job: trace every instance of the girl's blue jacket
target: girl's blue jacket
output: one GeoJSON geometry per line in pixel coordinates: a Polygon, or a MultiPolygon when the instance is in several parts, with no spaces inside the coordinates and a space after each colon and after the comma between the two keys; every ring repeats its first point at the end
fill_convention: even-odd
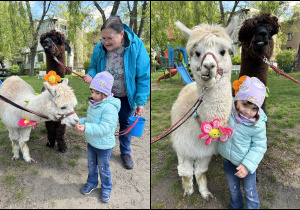
{"type": "Polygon", "coordinates": [[[86,141],[91,145],[96,148],[101,149],[112,149],[116,145],[115,140],[115,131],[117,127],[118,117],[118,113],[121,107],[121,103],[119,99],[112,97],[92,107],[91,104],[88,108],[86,117],[79,120],[79,125],[85,124],[85,130],[84,132],[86,141]]]}

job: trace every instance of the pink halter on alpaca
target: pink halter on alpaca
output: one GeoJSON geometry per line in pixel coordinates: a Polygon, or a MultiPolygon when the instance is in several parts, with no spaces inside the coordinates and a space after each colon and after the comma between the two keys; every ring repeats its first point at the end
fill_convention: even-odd
{"type": "MultiPolygon", "coordinates": [[[[205,59],[207,55],[211,55],[214,59],[217,65],[217,72],[221,77],[223,73],[223,69],[219,68],[217,60],[214,54],[210,52],[207,52],[203,57],[201,63],[201,69],[204,61],[204,59],[205,59]]],[[[198,72],[200,69],[197,69],[198,72]]]]}

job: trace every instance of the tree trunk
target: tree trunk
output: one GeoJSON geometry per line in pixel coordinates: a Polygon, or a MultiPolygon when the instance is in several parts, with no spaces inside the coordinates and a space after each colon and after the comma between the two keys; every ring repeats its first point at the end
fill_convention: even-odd
{"type": "Polygon", "coordinates": [[[113,7],[111,14],[111,16],[115,16],[117,13],[120,3],[120,1],[115,1],[113,7]]]}
{"type": "Polygon", "coordinates": [[[299,72],[300,72],[300,45],[299,43],[298,52],[296,56],[295,62],[295,66],[294,71],[299,72]]]}
{"type": "Polygon", "coordinates": [[[34,69],[35,59],[37,48],[37,44],[35,45],[34,46],[30,48],[31,55],[30,59],[30,63],[29,76],[34,76],[34,69]]]}
{"type": "Polygon", "coordinates": [[[140,39],[142,33],[144,24],[146,11],[147,7],[147,1],[144,1],[143,6],[142,12],[142,16],[140,25],[139,30],[137,35],[140,39]]]}

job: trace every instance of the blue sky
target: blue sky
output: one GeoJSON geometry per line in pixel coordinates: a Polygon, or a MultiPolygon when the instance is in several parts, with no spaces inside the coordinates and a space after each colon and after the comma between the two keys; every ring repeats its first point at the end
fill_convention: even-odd
{"type": "MultiPolygon", "coordinates": [[[[40,1],[30,1],[33,17],[35,19],[40,19],[43,11],[43,3],[40,1]]],[[[112,8],[112,6],[110,6],[112,3],[112,1],[98,1],[99,5],[104,9],[106,16],[109,16],[111,12],[112,8]]],[[[100,16],[100,12],[97,10],[92,1],[83,1],[82,4],[82,6],[89,6],[93,8],[94,9],[92,13],[95,18],[99,18],[100,16]]],[[[62,4],[66,2],[67,1],[52,1],[51,4],[50,8],[47,14],[48,15],[51,17],[53,14],[53,12],[52,11],[55,5],[62,4]]]]}

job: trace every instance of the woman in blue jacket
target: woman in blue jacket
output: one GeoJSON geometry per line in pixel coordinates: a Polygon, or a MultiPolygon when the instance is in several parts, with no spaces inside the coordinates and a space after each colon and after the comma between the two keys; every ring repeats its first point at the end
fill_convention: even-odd
{"type": "MultiPolygon", "coordinates": [[[[129,127],[129,117],[133,116],[134,113],[139,114],[143,114],[146,102],[150,93],[150,58],[143,43],[131,29],[125,24],[124,25],[118,16],[112,16],[106,20],[101,28],[102,39],[95,47],[91,59],[91,65],[87,74],[83,79],[86,83],[90,83],[93,77],[98,73],[103,71],[107,71],[112,74],[115,80],[112,90],[115,97],[121,99],[121,108],[119,115],[120,131],[122,131],[129,127]]],[[[129,133],[125,135],[119,136],[121,157],[124,163],[125,169],[133,169],[133,164],[130,145],[131,143],[131,136],[129,133]]]]}
{"type": "Polygon", "coordinates": [[[226,177],[230,193],[231,200],[231,208],[243,209],[244,204],[242,194],[240,188],[240,179],[242,180],[245,193],[245,199],[248,209],[259,209],[260,207],[256,184],[256,170],[267,149],[266,125],[267,117],[261,107],[264,101],[266,94],[266,89],[263,83],[255,77],[247,77],[240,87],[234,99],[232,112],[228,124],[228,126],[234,131],[227,141],[218,143],[218,150],[223,158],[223,164],[226,177]]]}

